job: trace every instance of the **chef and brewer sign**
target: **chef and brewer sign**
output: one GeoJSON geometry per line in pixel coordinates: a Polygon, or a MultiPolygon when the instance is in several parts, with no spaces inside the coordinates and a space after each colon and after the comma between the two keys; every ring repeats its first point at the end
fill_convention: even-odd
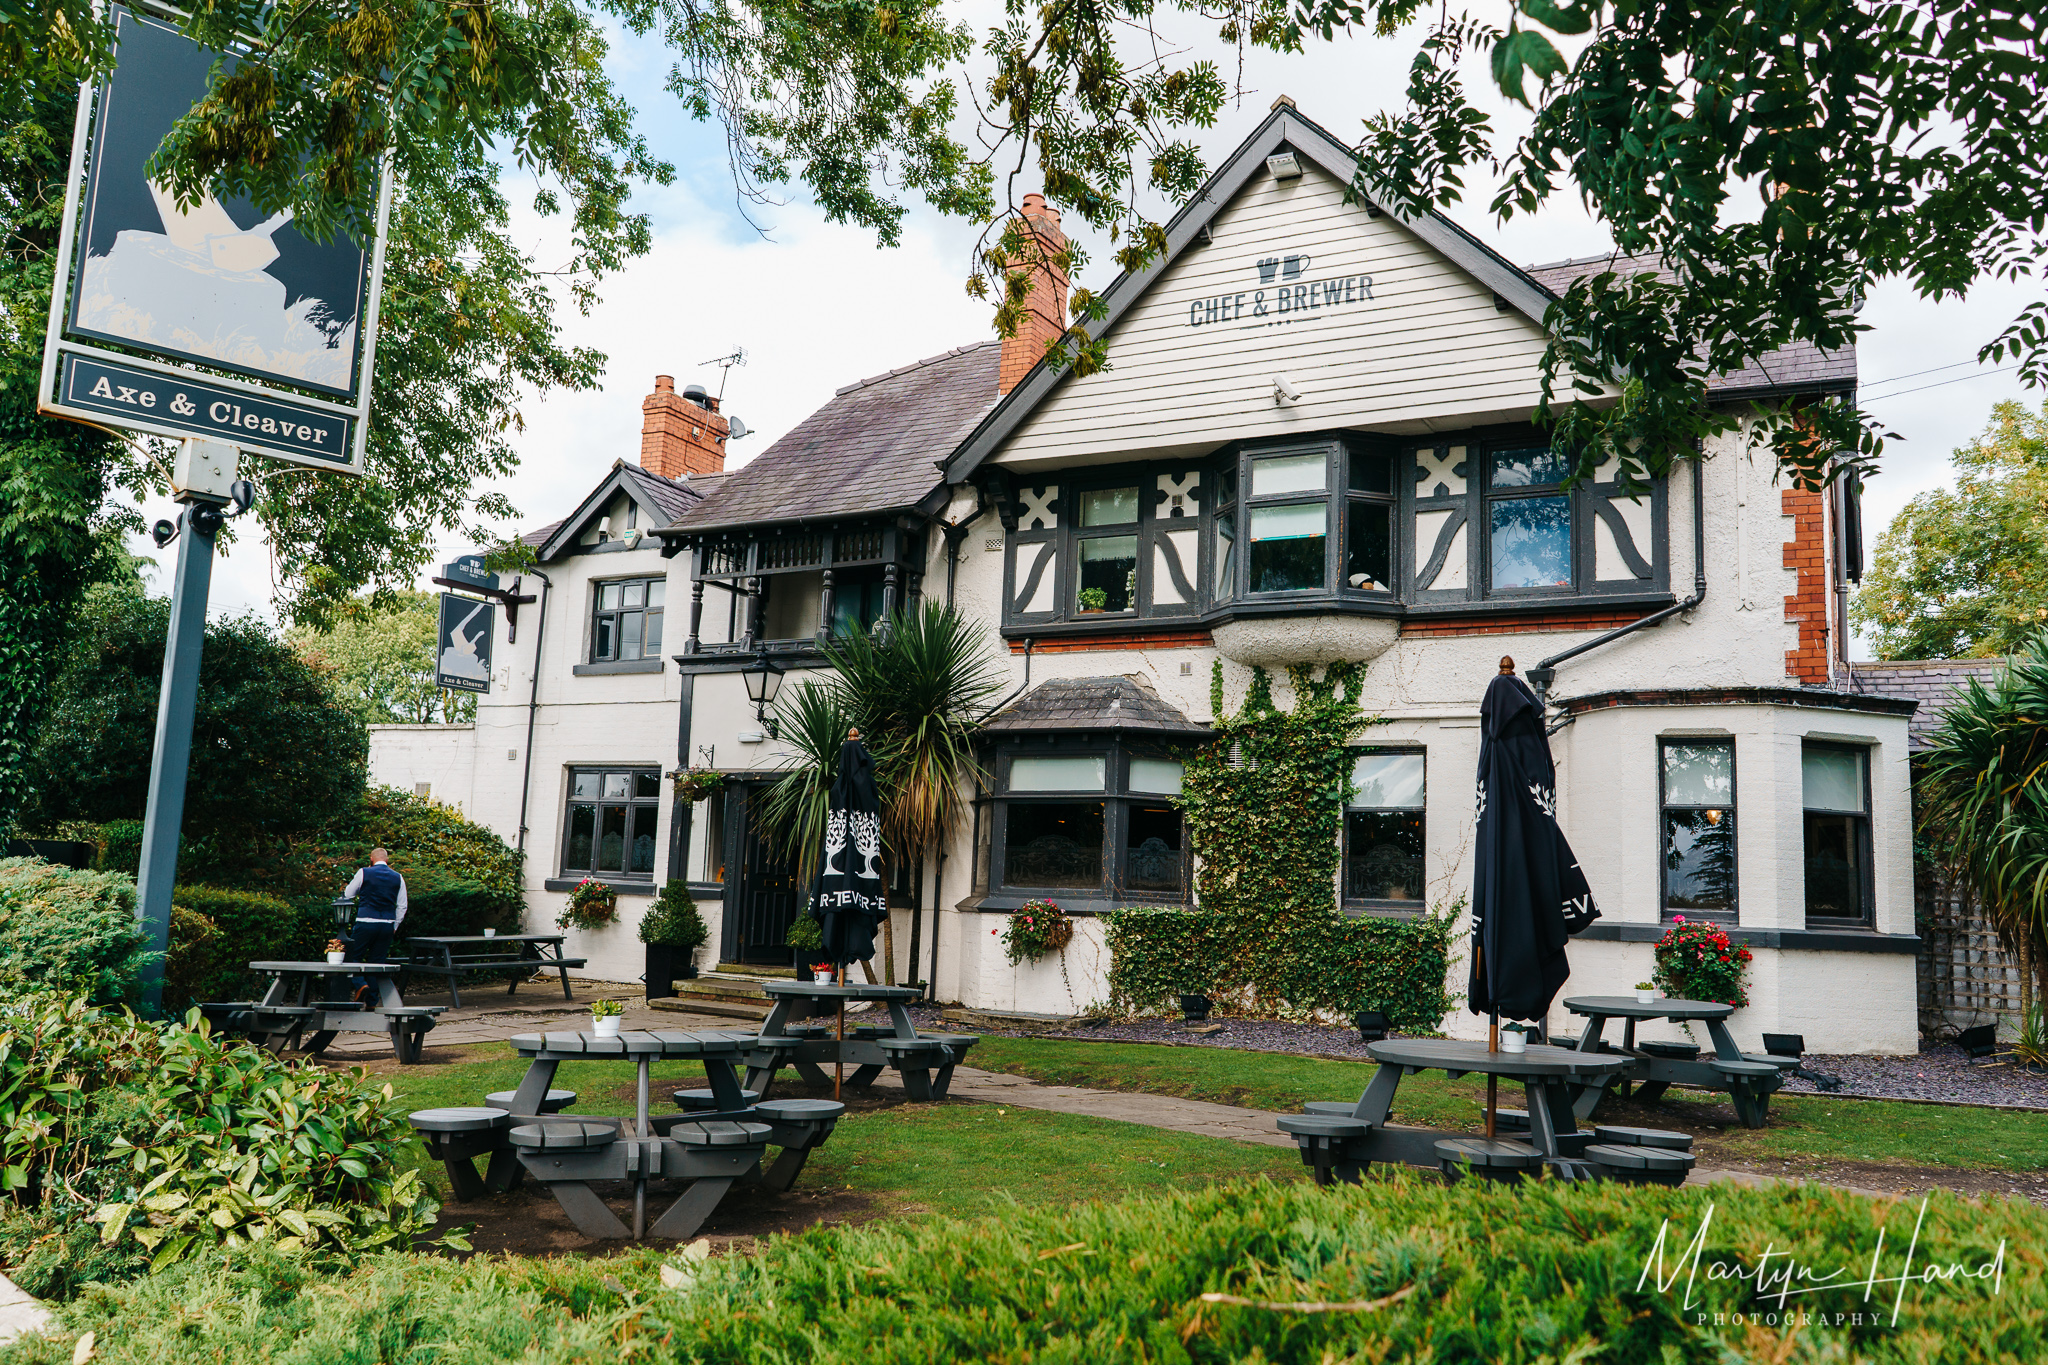
{"type": "Polygon", "coordinates": [[[170,24],[133,10],[117,9],[116,66],[105,80],[82,91],[60,259],[69,267],[53,297],[40,397],[44,412],[175,438],[198,437],[309,466],[362,472],[390,177],[384,176],[376,240],[368,245],[339,234],[324,243],[298,231],[289,209],[265,216],[245,197],[211,195],[185,202],[149,176],[147,164],[175,122],[206,95],[210,69],[222,54],[202,48],[170,24]]]}

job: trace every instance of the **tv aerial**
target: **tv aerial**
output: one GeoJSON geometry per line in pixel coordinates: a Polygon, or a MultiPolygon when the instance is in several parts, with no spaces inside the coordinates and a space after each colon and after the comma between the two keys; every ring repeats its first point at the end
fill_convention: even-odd
{"type": "MultiPolygon", "coordinates": [[[[735,366],[744,367],[747,362],[747,353],[744,347],[738,347],[729,354],[701,363],[705,365],[717,365],[722,369],[718,398],[722,404],[726,382],[731,368],[735,366]]],[[[744,438],[751,430],[740,418],[734,416],[728,418],[729,428],[725,439],[729,441],[744,438]]]]}

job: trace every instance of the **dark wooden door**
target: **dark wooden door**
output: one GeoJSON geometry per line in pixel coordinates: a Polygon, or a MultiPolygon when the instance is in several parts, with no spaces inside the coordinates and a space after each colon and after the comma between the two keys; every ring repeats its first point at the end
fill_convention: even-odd
{"type": "Polygon", "coordinates": [[[765,793],[765,784],[735,784],[727,786],[727,847],[737,855],[730,858],[723,942],[733,950],[728,959],[745,963],[789,965],[791,951],[786,937],[801,907],[802,893],[792,861],[764,834],[754,814],[756,804],[765,793]]]}

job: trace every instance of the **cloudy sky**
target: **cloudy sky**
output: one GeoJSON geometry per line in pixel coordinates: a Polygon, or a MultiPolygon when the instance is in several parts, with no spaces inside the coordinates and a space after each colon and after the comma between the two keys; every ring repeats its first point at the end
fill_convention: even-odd
{"type": "MultiPolygon", "coordinates": [[[[658,42],[620,37],[611,64],[654,148],[678,168],[674,185],[642,192],[637,206],[653,218],[655,249],[603,287],[604,302],[585,317],[564,308],[569,341],[595,346],[610,358],[603,390],[526,403],[521,469],[506,488],[528,529],[562,515],[617,458],[637,459],[641,401],[658,372],[717,390],[722,376],[710,360],[744,347],[748,361],[725,377],[726,410],[743,418],[754,434],[733,445],[732,464],[740,465],[849,382],[990,335],[989,309],[963,292],[974,238],[972,227],[912,206],[899,248],[880,250],[863,230],[830,225],[800,198],[775,208],[747,207],[764,234],[739,211],[718,130],[690,122],[662,87],[670,62],[658,42]]],[[[1891,445],[1866,495],[1870,541],[1912,495],[1949,481],[1949,452],[1982,428],[1992,402],[2009,397],[2032,401],[2010,372],[1975,364],[1975,351],[2025,305],[2027,291],[1985,283],[1963,302],[1931,303],[1897,283],[1880,286],[1869,302],[1859,360],[1868,405],[1907,440],[1891,445]]],[[[1415,34],[1386,39],[1359,37],[1316,46],[1304,57],[1248,56],[1242,100],[1226,110],[1203,141],[1211,165],[1251,131],[1279,93],[1293,96],[1303,113],[1345,138],[1362,135],[1362,118],[1399,107],[1415,34]]],[[[1537,218],[1495,223],[1486,209],[1493,183],[1476,177],[1466,201],[1450,215],[1517,264],[1596,254],[1608,245],[1599,228],[1572,204],[1559,203],[1537,218]]],[[[272,583],[267,547],[246,539],[218,564],[212,613],[269,612],[272,583]]],[[[555,224],[527,218],[520,228],[542,266],[563,253],[555,224]]],[[[1000,11],[978,3],[957,12],[980,32],[1000,11]]],[[[1485,101],[1502,131],[1517,127],[1511,109],[1496,98],[1485,101]]],[[[1098,265],[1085,278],[1099,289],[1111,274],[1098,265]]],[[[151,520],[172,510],[168,502],[143,509],[151,520]]]]}

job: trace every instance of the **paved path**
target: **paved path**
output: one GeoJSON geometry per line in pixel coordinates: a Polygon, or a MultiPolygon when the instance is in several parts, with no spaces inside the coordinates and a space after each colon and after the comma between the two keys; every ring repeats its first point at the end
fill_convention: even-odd
{"type": "MultiPolygon", "coordinates": [[[[572,979],[575,999],[564,1000],[556,976],[522,987],[517,995],[508,995],[502,983],[481,983],[465,990],[463,1006],[446,1009],[424,1039],[429,1062],[435,1050],[503,1040],[525,1032],[587,1028],[591,1001],[614,998],[624,1004],[623,1029],[746,1029],[748,1022],[721,1016],[689,1014],[651,1008],[641,994],[641,985],[572,979]]],[[[351,1061],[392,1056],[388,1036],[375,1033],[341,1033],[323,1056],[351,1061]]],[[[444,990],[407,993],[408,1005],[447,1005],[450,995],[444,990]]]]}
{"type": "Polygon", "coordinates": [[[1295,1139],[1276,1130],[1276,1113],[1169,1096],[1109,1091],[1070,1086],[1042,1085],[1023,1077],[963,1067],[956,1068],[949,1092],[953,1096],[1029,1108],[1084,1115],[1257,1144],[1293,1148],[1295,1139]]]}

